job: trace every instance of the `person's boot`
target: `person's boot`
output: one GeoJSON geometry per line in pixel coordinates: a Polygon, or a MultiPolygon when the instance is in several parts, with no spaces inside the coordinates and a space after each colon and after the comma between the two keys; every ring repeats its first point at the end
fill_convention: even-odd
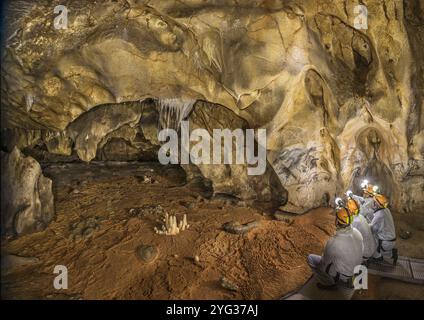
{"type": "Polygon", "coordinates": [[[392,250],[393,265],[395,266],[397,264],[398,258],[398,250],[399,249],[395,248],[393,249],[392,250]]]}
{"type": "Polygon", "coordinates": [[[379,256],[381,257],[375,258],[373,257],[369,258],[368,262],[377,262],[375,263],[383,262],[384,260],[383,256],[379,256]]]}
{"type": "Polygon", "coordinates": [[[354,283],[355,277],[353,277],[346,283],[346,287],[349,289],[354,289],[354,283]]]}
{"type": "Polygon", "coordinates": [[[337,284],[336,286],[336,284],[328,285],[324,285],[318,282],[317,285],[318,288],[322,290],[332,290],[336,289],[337,284]]]}

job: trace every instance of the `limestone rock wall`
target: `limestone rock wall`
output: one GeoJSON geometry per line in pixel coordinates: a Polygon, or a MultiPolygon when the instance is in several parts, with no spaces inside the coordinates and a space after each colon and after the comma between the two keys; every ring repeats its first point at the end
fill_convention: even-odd
{"type": "MultiPolygon", "coordinates": [[[[368,11],[368,29],[354,29],[356,0],[298,0],[282,1],[218,0],[205,2],[198,0],[176,1],[67,1],[69,24],[65,30],[54,30],[54,8],[60,1],[46,0],[35,3],[28,1],[11,2],[9,6],[5,47],[2,68],[2,113],[5,127],[32,130],[72,131],[78,156],[87,161],[97,155],[88,151],[84,139],[88,136],[98,145],[104,137],[96,137],[92,128],[72,124],[90,109],[103,105],[142,100],[175,98],[194,101],[204,101],[227,108],[253,128],[266,128],[268,137],[268,158],[288,194],[288,201],[283,210],[300,213],[333,200],[335,195],[349,188],[357,188],[357,182],[366,177],[379,184],[384,192],[389,195],[394,209],[407,212],[423,212],[424,122],[424,62],[422,52],[424,45],[424,4],[418,0],[362,0],[368,11]]],[[[117,121],[130,127],[139,120],[130,107],[117,121]]],[[[63,144],[53,144],[52,150],[70,150],[63,144]]],[[[130,149],[115,141],[122,148],[130,155],[130,149]]],[[[104,125],[112,130],[117,128],[109,122],[104,125]]]]}

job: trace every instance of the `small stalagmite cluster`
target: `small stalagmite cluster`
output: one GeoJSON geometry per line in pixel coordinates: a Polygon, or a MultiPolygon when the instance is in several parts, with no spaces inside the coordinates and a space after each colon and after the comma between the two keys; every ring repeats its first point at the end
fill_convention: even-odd
{"type": "Polygon", "coordinates": [[[189,224],[187,222],[187,218],[186,214],[184,214],[183,219],[178,222],[176,216],[174,215],[170,215],[166,212],[164,219],[163,218],[164,224],[161,229],[162,230],[160,230],[155,227],[154,229],[157,234],[174,235],[176,235],[180,233],[180,231],[183,231],[189,228],[189,224]]]}

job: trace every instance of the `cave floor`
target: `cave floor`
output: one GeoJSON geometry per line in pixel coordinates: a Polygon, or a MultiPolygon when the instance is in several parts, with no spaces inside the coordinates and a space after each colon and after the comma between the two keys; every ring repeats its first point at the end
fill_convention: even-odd
{"type": "MultiPolygon", "coordinates": [[[[164,168],[157,164],[123,163],[95,163],[89,164],[74,163],[70,164],[44,165],[44,173],[53,179],[56,211],[56,219],[43,231],[2,242],[2,257],[13,256],[37,258],[27,263],[9,264],[7,269],[2,269],[2,298],[11,299],[277,299],[301,286],[311,275],[306,259],[308,253],[320,253],[330,234],[334,232],[333,219],[330,208],[315,209],[307,214],[285,222],[273,220],[267,212],[257,207],[249,208],[242,202],[222,197],[209,200],[204,185],[198,181],[185,184],[185,178],[181,168],[171,167],[164,168]],[[164,212],[176,214],[179,219],[186,212],[190,227],[174,237],[154,233],[154,227],[160,227],[164,212]],[[231,234],[222,229],[223,224],[230,221],[249,222],[255,220],[260,221],[259,226],[241,235],[231,234]],[[52,284],[56,276],[53,272],[56,265],[65,265],[68,270],[68,289],[56,290],[52,284]],[[158,256],[147,264],[137,256],[136,250],[142,245],[151,245],[157,249],[158,256]],[[222,287],[220,280],[223,276],[238,289],[234,291],[222,287]]],[[[355,294],[356,299],[384,298],[384,294],[399,283],[370,277],[373,289],[355,294]]],[[[400,290],[408,292],[412,289],[419,293],[422,287],[400,283],[400,290]]],[[[406,292],[401,297],[409,297],[406,292]]]]}

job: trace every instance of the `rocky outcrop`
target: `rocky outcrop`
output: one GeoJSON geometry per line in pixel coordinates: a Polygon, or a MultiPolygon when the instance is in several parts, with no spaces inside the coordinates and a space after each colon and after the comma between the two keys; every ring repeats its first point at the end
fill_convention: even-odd
{"type": "Polygon", "coordinates": [[[2,234],[13,235],[18,235],[43,230],[54,217],[54,202],[52,190],[52,181],[43,175],[40,166],[36,160],[30,157],[24,157],[20,151],[15,147],[11,153],[1,153],[1,169],[2,174],[1,178],[2,194],[1,208],[2,234]]]}
{"type": "Polygon", "coordinates": [[[65,132],[43,129],[26,129],[17,127],[15,128],[7,128],[2,131],[2,147],[9,152],[15,147],[19,148],[21,150],[27,148],[27,147],[32,148],[39,146],[43,147],[45,151],[53,155],[63,155],[68,156],[72,154],[72,142],[69,136],[65,132]]]}
{"type": "Polygon", "coordinates": [[[89,161],[95,158],[97,147],[103,138],[124,125],[129,125],[131,128],[139,122],[141,114],[140,105],[138,104],[116,104],[112,106],[99,106],[97,110],[92,110],[81,115],[78,120],[73,122],[68,126],[66,131],[75,143],[75,149],[80,159],[85,161],[89,161]]]}
{"type": "MultiPolygon", "coordinates": [[[[279,179],[270,163],[266,160],[266,167],[263,173],[259,175],[249,175],[247,168],[251,165],[243,164],[237,164],[235,160],[236,155],[235,152],[236,146],[233,144],[231,152],[234,160],[232,164],[200,164],[196,165],[203,176],[212,181],[213,187],[215,194],[228,194],[244,200],[254,200],[271,202],[278,205],[284,204],[287,200],[287,192],[283,187],[279,179]]],[[[249,126],[247,121],[236,115],[225,107],[204,102],[199,102],[195,104],[192,113],[188,116],[190,133],[194,130],[199,129],[205,129],[209,136],[213,138],[213,129],[229,130],[233,132],[237,129],[245,129],[249,126]]],[[[245,139],[247,131],[243,131],[245,139]]],[[[221,145],[226,143],[222,141],[221,145]]]]}
{"type": "MultiPolygon", "coordinates": [[[[27,1],[11,2],[6,23],[8,29],[2,69],[2,111],[6,127],[28,130],[46,130],[70,137],[73,143],[63,138],[50,139],[46,149],[69,154],[72,147],[81,159],[88,161],[96,157],[123,159],[114,150],[133,160],[143,156],[137,151],[157,145],[154,126],[148,119],[139,136],[135,128],[152,114],[143,116],[137,106],[120,103],[153,100],[157,101],[184,100],[187,107],[177,117],[186,116],[185,111],[194,106],[190,119],[194,126],[205,128],[228,109],[235,124],[267,129],[269,161],[288,194],[288,202],[280,210],[298,213],[327,204],[347,188],[356,188],[361,179],[366,178],[375,183],[390,197],[392,206],[399,211],[414,212],[423,210],[423,190],[424,66],[421,50],[424,46],[424,9],[420,0],[402,1],[398,0],[362,1],[368,10],[368,29],[354,29],[356,1],[245,1],[128,1],[68,2],[69,25],[67,29],[54,30],[54,8],[59,0],[34,2],[27,1]],[[90,112],[111,105],[115,107],[104,109],[101,123],[92,124],[90,112]],[[221,107],[208,109],[208,105],[221,107]]],[[[211,179],[217,189],[245,197],[260,192],[248,190],[258,182],[259,187],[268,184],[268,177],[247,182],[247,191],[236,190],[248,180],[233,167],[211,169],[199,166],[200,172],[211,179]]]]}

